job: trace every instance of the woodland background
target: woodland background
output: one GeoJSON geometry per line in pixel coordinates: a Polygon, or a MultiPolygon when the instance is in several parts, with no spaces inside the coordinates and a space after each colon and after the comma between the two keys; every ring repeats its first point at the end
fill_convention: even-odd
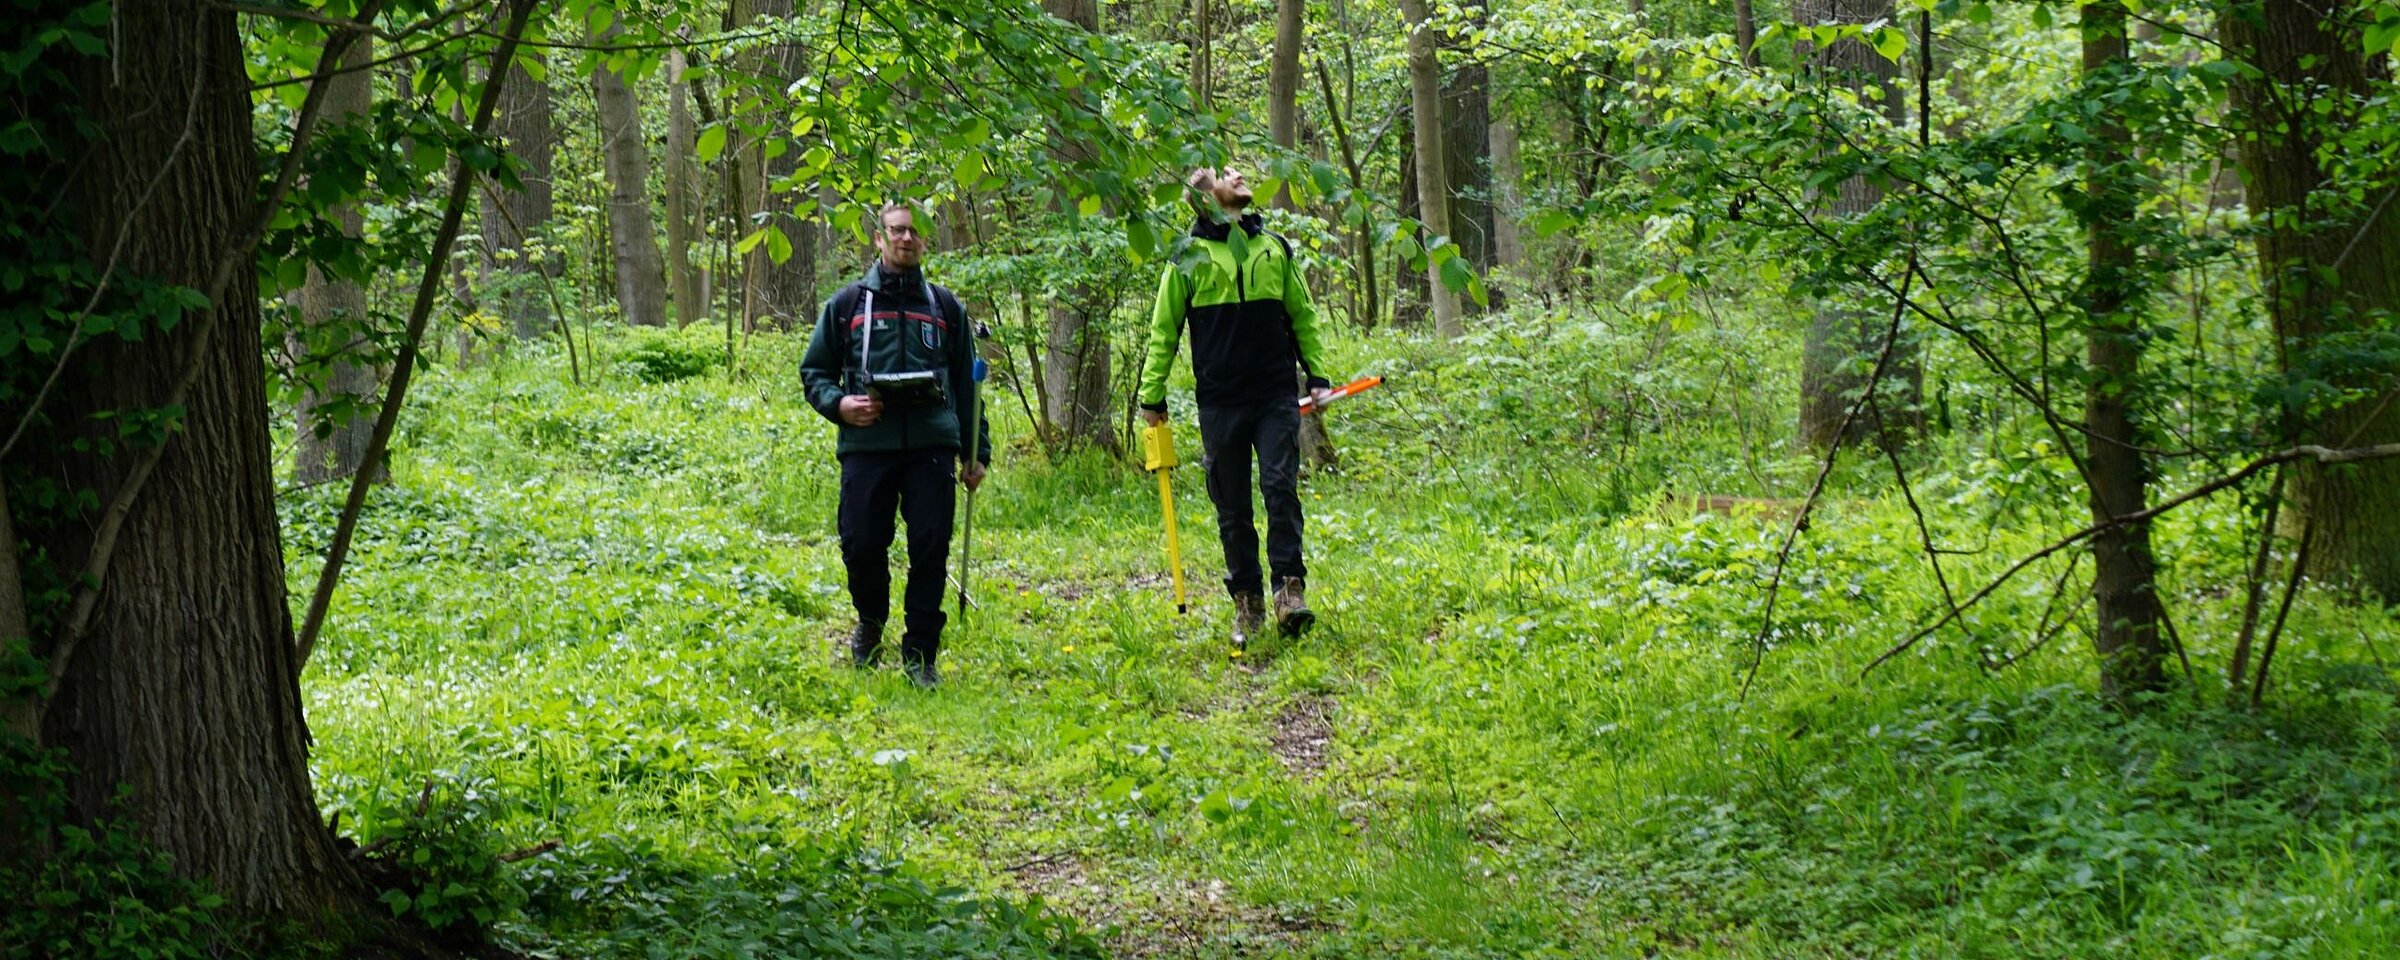
{"type": "MultiPolygon", "coordinates": [[[[2386,0],[1111,3],[14,0],[0,43],[7,246],[0,255],[0,706],[0,946],[11,956],[1860,956],[2355,957],[2400,941],[2400,624],[2400,220],[2393,68],[2400,7],[2386,0]],[[1131,458],[1131,382],[1155,282],[1186,228],[1185,170],[1242,164],[1327,317],[1337,372],[1387,377],[1313,432],[1306,495],[1323,628],[1249,672],[1223,664],[1212,544],[1185,537],[1195,612],[1172,612],[1152,485],[1131,458]],[[831,664],[847,616],[833,544],[831,430],[799,398],[795,362],[819,301],[864,268],[875,208],[908,200],[936,238],[929,270],[988,324],[999,470],[977,504],[974,591],[938,695],[831,664]]],[[[1214,520],[1184,481],[1184,532],[1214,520]]]]}

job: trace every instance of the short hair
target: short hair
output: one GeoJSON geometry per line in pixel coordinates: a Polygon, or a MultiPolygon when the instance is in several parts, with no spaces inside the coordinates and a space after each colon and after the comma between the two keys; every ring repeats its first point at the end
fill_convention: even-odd
{"type": "Polygon", "coordinates": [[[886,219],[891,212],[900,211],[910,212],[913,222],[915,209],[912,205],[904,201],[891,201],[881,207],[878,213],[878,233],[884,228],[886,219]]]}
{"type": "Polygon", "coordinates": [[[1216,184],[1217,170],[1207,167],[1199,167],[1191,171],[1186,180],[1186,199],[1197,214],[1204,216],[1214,215],[1218,210],[1218,204],[1214,194],[1216,184]]]}

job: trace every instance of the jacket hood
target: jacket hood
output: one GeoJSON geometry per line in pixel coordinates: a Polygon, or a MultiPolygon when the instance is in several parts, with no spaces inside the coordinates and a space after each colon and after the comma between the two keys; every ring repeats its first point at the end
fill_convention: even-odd
{"type": "MultiPolygon", "coordinates": [[[[1202,216],[1197,218],[1189,234],[1196,238],[1220,242],[1227,240],[1230,234],[1230,225],[1212,217],[1202,216]]],[[[1255,237],[1264,232],[1263,217],[1256,213],[1247,213],[1239,219],[1239,223],[1246,234],[1255,237]]]]}

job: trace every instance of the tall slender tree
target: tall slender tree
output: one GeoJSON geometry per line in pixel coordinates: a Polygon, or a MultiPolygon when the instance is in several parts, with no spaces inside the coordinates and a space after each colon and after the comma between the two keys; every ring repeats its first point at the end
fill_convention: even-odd
{"type": "MultiPolygon", "coordinates": [[[[318,483],[350,476],[361,468],[372,424],[357,414],[374,396],[382,375],[375,365],[354,358],[367,346],[367,299],[364,289],[354,280],[329,277],[312,265],[307,281],[295,296],[300,326],[288,344],[297,360],[313,365],[312,350],[328,352],[322,386],[311,384],[297,404],[298,427],[294,447],[294,478],[303,483],[318,483]]],[[[360,37],[345,54],[342,74],[329,80],[323,109],[327,124],[354,123],[368,115],[373,103],[373,46],[371,38],[360,37]]],[[[330,211],[345,236],[357,239],[363,230],[363,217],[357,205],[345,203],[330,211]]],[[[373,467],[381,477],[384,468],[379,464],[373,467]]]]}
{"type": "MultiPolygon", "coordinates": [[[[1418,218],[1429,235],[1425,239],[1451,234],[1441,104],[1439,66],[1426,0],[1398,0],[1405,29],[1410,80],[1418,218]]],[[[1465,333],[1458,296],[1440,281],[1438,267],[1427,257],[1428,295],[1437,331],[1441,336],[1457,338],[1465,333]]]]}
{"type": "MultiPolygon", "coordinates": [[[[1462,57],[1453,68],[1444,72],[1441,85],[1444,157],[1450,233],[1464,258],[1479,270],[1487,270],[1494,264],[1494,230],[1489,151],[1490,145],[1489,71],[1479,57],[1462,57]]],[[[1471,21],[1481,22],[1486,8],[1477,3],[1462,10],[1471,21]]],[[[1461,42],[1452,38],[1443,45],[1455,50],[1461,42]]]]}
{"type": "Polygon", "coordinates": [[[545,232],[553,215],[554,198],[552,168],[556,137],[550,91],[546,83],[525,67],[528,62],[540,67],[544,60],[539,50],[528,50],[508,70],[494,131],[519,166],[520,189],[508,189],[489,179],[483,184],[480,220],[483,261],[487,285],[498,288],[497,295],[486,298],[521,340],[540,337],[553,327],[549,299],[540,284],[557,275],[560,261],[556,253],[529,244],[545,232]]]}
{"type": "MultiPolygon", "coordinates": [[[[1082,292],[1053,298],[1049,306],[1043,371],[1048,420],[1071,442],[1089,442],[1113,447],[1115,436],[1109,413],[1111,354],[1106,319],[1089,305],[1102,299],[1082,292]]],[[[1095,0],[1044,0],[1044,8],[1054,17],[1092,31],[1099,29],[1099,3],[1095,0]]],[[[1074,163],[1087,154],[1089,146],[1062,138],[1053,144],[1053,151],[1063,162],[1074,163]]],[[[1061,209],[1073,201],[1061,196],[1061,209]]]]}
{"type": "MultiPolygon", "coordinates": [[[[2082,297],[2087,319],[2086,458],[2091,511],[2096,524],[2138,513],[2147,507],[2150,466],[2133,399],[2141,379],[2144,331],[2141,304],[2144,284],[2137,270],[2136,224],[2141,181],[2127,131],[2109,106],[2099,112],[2086,158],[2084,203],[2078,212],[2088,239],[2088,269],[2082,297]]],[[[2104,697],[2124,703],[2136,692],[2160,689],[2165,683],[2164,607],[2158,592],[2148,522],[2110,527],[2093,536],[2095,634],[2104,697]]],[[[2131,64],[2123,0],[2094,0],[2081,10],[2083,72],[2091,103],[2111,103],[2104,89],[2121,83],[2131,64]]]]}
{"type": "MultiPolygon", "coordinates": [[[[1298,101],[1300,82],[1300,56],[1303,39],[1303,17],[1306,0],[1277,0],[1277,23],[1270,65],[1268,110],[1270,137],[1278,145],[1288,150],[1296,149],[1299,140],[1298,101]]],[[[1290,190],[1278,190],[1277,195],[1266,199],[1280,207],[1290,207],[1290,190]]]]}
{"type": "Polygon", "coordinates": [[[666,187],[666,266],[677,325],[687,325],[707,316],[707,280],[692,256],[692,247],[699,239],[702,212],[706,209],[696,160],[697,130],[689,107],[690,89],[683,76],[687,63],[681,49],[668,52],[666,69],[669,92],[667,141],[664,155],[666,187]]]}
{"type": "MultiPolygon", "coordinates": [[[[667,323],[665,269],[654,230],[648,190],[649,160],[647,142],[642,132],[640,106],[629,78],[603,60],[591,77],[602,140],[603,171],[609,187],[607,210],[616,300],[627,324],[661,327],[667,323]]],[[[594,38],[603,47],[620,32],[622,24],[613,22],[594,38]]]]}
{"type": "MultiPolygon", "coordinates": [[[[1875,359],[1885,354],[1886,317],[1847,303],[1829,300],[1819,303],[1804,342],[1799,437],[1806,446],[1823,449],[1868,435],[1885,444],[1906,444],[1920,429],[1921,361],[1906,335],[1891,348],[1880,382],[1868,384],[1875,359]],[[1877,391],[1873,416],[1846,417],[1851,406],[1868,388],[1877,391]],[[1852,424],[1851,436],[1836,436],[1847,418],[1852,424]]],[[[1893,123],[1899,120],[1898,66],[1858,40],[1844,39],[1811,51],[1808,69],[1823,82],[1850,87],[1879,107],[1893,123]]],[[[1865,24],[1893,19],[1893,0],[1795,0],[1794,18],[1805,25],[1831,22],[1865,24]]],[[[1871,211],[1882,199],[1883,189],[1863,175],[1844,179],[1825,201],[1825,212],[1834,217],[1854,217],[1871,211]]]]}
{"type": "MultiPolygon", "coordinates": [[[[2400,442],[2400,371],[2389,318],[2400,306],[2400,175],[2389,163],[2359,162],[2383,144],[2363,142],[2353,132],[2391,81],[2372,79],[2353,5],[2233,0],[2224,5],[2219,23],[2229,54],[2257,71],[2238,74],[2232,95],[2248,204],[2261,230],[2257,246],[2270,315],[2294,381],[2333,384],[2347,392],[2320,410],[2292,410],[2289,439],[2337,448],[2400,442]],[[2328,191],[2327,182],[2363,170],[2377,171],[2366,181],[2328,191]]],[[[2354,581],[2375,590],[2389,603],[2400,597],[2400,460],[2328,466],[2305,461],[2294,465],[2289,481],[2291,522],[2311,528],[2310,573],[2354,581]]]]}

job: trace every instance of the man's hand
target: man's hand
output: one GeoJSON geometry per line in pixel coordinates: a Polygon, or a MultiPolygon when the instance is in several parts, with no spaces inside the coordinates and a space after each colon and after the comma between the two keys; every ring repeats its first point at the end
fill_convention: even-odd
{"type": "Polygon", "coordinates": [[[1334,395],[1334,391],[1329,388],[1313,388],[1309,391],[1311,399],[1310,405],[1312,409],[1321,410],[1334,395]]]}
{"type": "Polygon", "coordinates": [[[879,419],[884,407],[882,400],[866,395],[847,395],[839,401],[839,416],[844,423],[856,427],[868,427],[874,425],[879,419]]]}
{"type": "Polygon", "coordinates": [[[976,491],[985,478],[988,472],[988,466],[969,458],[961,472],[960,479],[969,491],[976,491]]]}
{"type": "Polygon", "coordinates": [[[1166,422],[1167,416],[1165,412],[1145,409],[1141,411],[1142,418],[1147,426],[1159,426],[1166,422]]]}

